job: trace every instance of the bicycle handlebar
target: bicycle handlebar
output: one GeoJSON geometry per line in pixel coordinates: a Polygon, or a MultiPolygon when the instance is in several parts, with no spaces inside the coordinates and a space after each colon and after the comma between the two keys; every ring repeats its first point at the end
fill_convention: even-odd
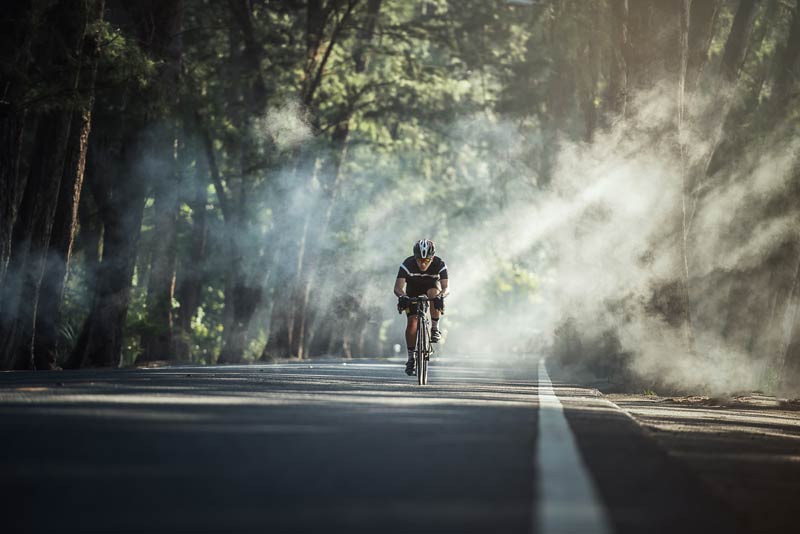
{"type": "MultiPolygon", "coordinates": [[[[409,297],[409,304],[415,304],[425,302],[433,302],[437,298],[444,298],[449,293],[445,293],[433,298],[430,298],[426,295],[420,295],[416,297],[409,297]]],[[[402,310],[398,309],[398,313],[402,313],[402,310]]]]}
{"type": "Polygon", "coordinates": [[[416,297],[409,297],[411,302],[415,302],[430,301],[434,300],[436,298],[442,298],[442,299],[449,295],[449,293],[445,293],[437,296],[438,297],[431,298],[426,295],[420,295],[416,297]]]}

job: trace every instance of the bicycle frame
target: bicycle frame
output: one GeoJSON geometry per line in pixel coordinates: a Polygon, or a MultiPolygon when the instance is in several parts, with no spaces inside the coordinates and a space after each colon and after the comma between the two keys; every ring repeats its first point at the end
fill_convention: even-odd
{"type": "Polygon", "coordinates": [[[417,333],[414,354],[419,385],[426,385],[428,380],[428,370],[430,357],[433,352],[430,335],[430,326],[427,312],[428,312],[430,299],[425,295],[417,297],[411,298],[411,305],[416,305],[417,327],[417,333]]]}

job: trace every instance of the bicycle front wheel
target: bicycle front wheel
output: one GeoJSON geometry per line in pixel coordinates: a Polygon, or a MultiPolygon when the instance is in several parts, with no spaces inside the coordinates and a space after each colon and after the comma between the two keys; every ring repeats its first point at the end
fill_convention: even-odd
{"type": "Polygon", "coordinates": [[[420,318],[417,331],[415,352],[416,360],[416,372],[418,380],[418,385],[424,385],[426,377],[425,375],[426,365],[424,352],[425,348],[425,322],[420,318]]]}
{"type": "Polygon", "coordinates": [[[423,320],[419,329],[421,333],[419,337],[419,364],[417,372],[418,372],[418,383],[421,385],[427,385],[428,379],[428,372],[430,349],[430,336],[427,321],[423,320]]]}
{"type": "Polygon", "coordinates": [[[422,358],[422,373],[421,371],[422,379],[422,385],[427,385],[428,381],[429,356],[426,350],[422,358]]]}

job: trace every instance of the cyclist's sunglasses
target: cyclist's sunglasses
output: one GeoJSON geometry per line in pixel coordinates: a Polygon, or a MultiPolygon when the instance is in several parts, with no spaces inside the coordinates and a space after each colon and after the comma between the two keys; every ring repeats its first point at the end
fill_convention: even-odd
{"type": "Polygon", "coordinates": [[[418,258],[417,257],[418,261],[425,263],[432,261],[433,258],[431,257],[427,257],[429,258],[418,258]]]}

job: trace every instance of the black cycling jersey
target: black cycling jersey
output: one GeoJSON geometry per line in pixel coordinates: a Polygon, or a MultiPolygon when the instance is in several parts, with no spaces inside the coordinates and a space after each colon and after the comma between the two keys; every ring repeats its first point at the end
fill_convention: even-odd
{"type": "Polygon", "coordinates": [[[404,260],[400,266],[397,277],[405,279],[407,285],[406,290],[406,294],[411,297],[415,297],[425,294],[427,290],[438,286],[440,279],[448,279],[446,263],[439,257],[435,255],[427,270],[422,271],[419,267],[414,256],[410,256],[404,260]]]}

